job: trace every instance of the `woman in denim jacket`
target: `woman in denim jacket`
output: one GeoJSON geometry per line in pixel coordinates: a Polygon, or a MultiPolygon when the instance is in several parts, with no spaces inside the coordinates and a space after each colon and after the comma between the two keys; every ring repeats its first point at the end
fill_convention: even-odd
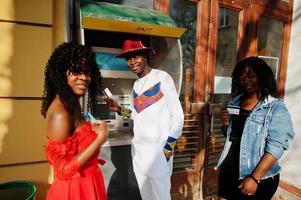
{"type": "Polygon", "coordinates": [[[239,199],[266,200],[272,198],[277,189],[279,181],[280,166],[278,161],[281,157],[284,151],[288,149],[290,140],[294,137],[294,132],[290,115],[282,100],[275,98],[277,90],[276,81],[273,73],[270,67],[261,59],[257,57],[249,57],[240,62],[236,65],[232,74],[232,78],[231,99],[227,109],[230,115],[230,122],[227,131],[227,137],[225,145],[217,166],[220,168],[219,175],[219,187],[218,194],[220,200],[224,199],[241,200],[239,199]]]}

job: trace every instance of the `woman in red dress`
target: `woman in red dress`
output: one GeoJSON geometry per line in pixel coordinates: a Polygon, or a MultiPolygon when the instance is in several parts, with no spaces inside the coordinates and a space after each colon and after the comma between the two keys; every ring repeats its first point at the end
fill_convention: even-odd
{"type": "Polygon", "coordinates": [[[43,98],[41,113],[45,117],[46,121],[47,144],[46,153],[48,161],[53,168],[55,173],[55,179],[48,192],[46,200],[107,200],[103,176],[98,166],[98,157],[101,145],[104,143],[107,133],[107,126],[105,122],[97,124],[92,124],[84,119],[79,99],[88,91],[87,110],[94,112],[96,95],[100,87],[101,79],[99,70],[95,61],[95,56],[88,47],[74,43],[63,43],[55,49],[48,62],[45,69],[45,80],[43,98]]]}

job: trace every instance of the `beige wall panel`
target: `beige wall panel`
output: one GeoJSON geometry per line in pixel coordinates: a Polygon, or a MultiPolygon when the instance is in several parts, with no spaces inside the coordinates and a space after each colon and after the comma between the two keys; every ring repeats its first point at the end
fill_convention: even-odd
{"type": "Polygon", "coordinates": [[[37,23],[48,24],[52,24],[52,0],[0,0],[0,20],[20,21],[25,22],[37,23]]]}
{"type": "Polygon", "coordinates": [[[0,96],[36,97],[40,97],[42,96],[44,77],[43,77],[45,65],[52,51],[52,28],[48,27],[43,27],[15,24],[0,22],[0,31],[1,35],[0,40],[0,44],[4,44],[6,46],[0,48],[8,56],[0,56],[0,74],[4,70],[9,71],[5,73],[6,79],[9,83],[9,91],[6,90],[0,91],[0,96]]]}
{"type": "Polygon", "coordinates": [[[45,153],[45,123],[44,119],[40,113],[41,100],[18,100],[6,99],[0,98],[0,107],[1,111],[0,118],[0,165],[7,164],[20,163],[31,162],[35,161],[46,160],[45,153]]]}
{"type": "Polygon", "coordinates": [[[53,8],[55,12],[53,14],[53,46],[55,47],[62,43],[66,41],[67,34],[65,31],[65,26],[68,26],[65,17],[66,13],[68,16],[69,10],[65,8],[65,1],[61,0],[54,0],[53,7],[53,8]]]}
{"type": "Polygon", "coordinates": [[[37,189],[36,200],[41,200],[45,199],[47,191],[49,187],[48,181],[49,171],[50,171],[49,166],[47,162],[44,163],[28,165],[14,166],[0,168],[0,183],[5,182],[7,182],[19,180],[24,180],[33,182],[37,187],[37,189]]]}

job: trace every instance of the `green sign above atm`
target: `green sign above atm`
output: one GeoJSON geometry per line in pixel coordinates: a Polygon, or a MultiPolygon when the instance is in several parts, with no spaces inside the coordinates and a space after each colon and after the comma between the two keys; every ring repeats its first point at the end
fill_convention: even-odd
{"type": "Polygon", "coordinates": [[[172,19],[167,15],[161,12],[157,11],[138,8],[130,7],[122,5],[112,4],[103,2],[87,1],[81,1],[81,9],[80,7],[82,22],[82,27],[85,29],[89,29],[107,31],[131,33],[146,35],[159,36],[175,38],[180,38],[186,29],[177,27],[172,19]]]}

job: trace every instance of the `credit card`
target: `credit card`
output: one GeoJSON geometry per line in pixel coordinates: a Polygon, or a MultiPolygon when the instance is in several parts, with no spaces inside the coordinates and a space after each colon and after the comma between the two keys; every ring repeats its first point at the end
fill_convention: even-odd
{"type": "Polygon", "coordinates": [[[107,88],[106,87],[103,91],[103,92],[106,97],[111,98],[113,96],[109,89],[107,88]]]}
{"type": "Polygon", "coordinates": [[[227,110],[229,113],[230,114],[235,115],[239,115],[240,111],[240,107],[238,106],[229,106],[228,105],[227,110]]]}

